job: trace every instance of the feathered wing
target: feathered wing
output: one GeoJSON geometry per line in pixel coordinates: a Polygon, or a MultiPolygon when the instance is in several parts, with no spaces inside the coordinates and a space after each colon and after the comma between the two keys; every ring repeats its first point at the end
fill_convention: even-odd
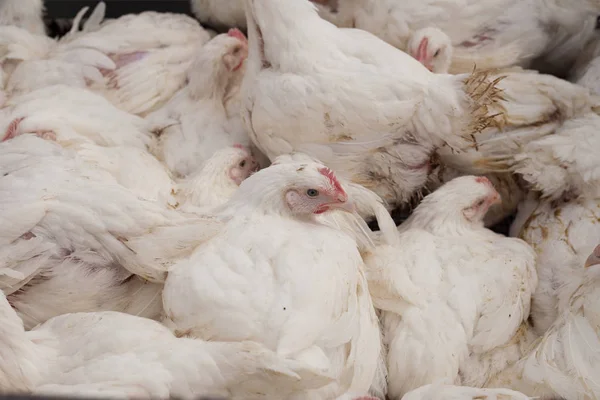
{"type": "Polygon", "coordinates": [[[63,85],[55,85],[43,88],[10,100],[0,122],[0,129],[5,132],[4,140],[13,128],[12,136],[39,131],[50,131],[54,133],[57,141],[69,143],[73,141],[90,141],[102,146],[128,145],[144,149],[150,144],[151,138],[147,123],[144,119],[118,109],[101,96],[81,88],[70,87],[63,85]]]}
{"type": "Polygon", "coordinates": [[[600,163],[597,158],[594,150],[600,147],[600,116],[594,113],[589,113],[582,117],[568,120],[552,135],[541,138],[525,145],[521,153],[514,156],[514,163],[510,168],[516,173],[520,175],[535,189],[541,192],[544,197],[556,199],[566,193],[581,194],[594,197],[600,195],[600,163]]]}
{"type": "Polygon", "coordinates": [[[468,315],[459,297],[468,294],[468,287],[455,280],[456,272],[446,268],[438,257],[438,243],[433,235],[423,230],[414,228],[400,234],[396,246],[381,245],[365,256],[369,286],[375,306],[380,309],[385,343],[388,349],[387,362],[390,377],[389,385],[390,395],[397,399],[409,391],[426,384],[440,380],[453,384],[458,374],[460,365],[468,356],[468,324],[463,327],[463,318],[468,315]],[[449,291],[448,280],[453,281],[457,289],[449,291]]]}
{"type": "Polygon", "coordinates": [[[8,245],[23,236],[42,237],[68,252],[80,249],[93,249],[108,260],[116,260],[133,273],[153,281],[163,281],[168,263],[157,256],[161,249],[166,250],[175,245],[167,254],[175,254],[182,251],[181,244],[206,239],[197,235],[211,224],[199,218],[198,225],[193,230],[196,236],[172,240],[172,235],[163,232],[171,227],[177,232],[185,226],[186,217],[152,202],[139,199],[133,193],[116,183],[114,179],[106,174],[85,167],[57,145],[25,134],[0,145],[2,176],[0,185],[7,194],[4,198],[3,219],[11,229],[4,231],[4,243],[8,245]],[[147,253],[141,252],[149,242],[154,245],[151,258],[147,253]],[[142,238],[148,233],[147,242],[142,238]]]}
{"type": "Polygon", "coordinates": [[[147,12],[137,15],[128,15],[102,23],[97,29],[82,33],[69,38],[58,44],[63,51],[75,48],[90,48],[103,53],[115,63],[115,69],[101,71],[104,76],[104,83],[92,86],[121,108],[132,113],[143,115],[160,106],[185,84],[186,74],[198,49],[211,38],[209,34],[193,19],[185,15],[166,13],[147,12]]]}
{"type": "Polygon", "coordinates": [[[560,302],[566,302],[567,307],[563,309],[560,315],[546,332],[520,360],[497,376],[489,383],[506,385],[534,396],[557,396],[578,399],[599,397],[600,393],[600,384],[597,380],[600,369],[600,357],[597,350],[600,345],[598,330],[600,319],[597,310],[599,292],[596,281],[592,278],[585,283],[577,275],[561,287],[560,302]]]}
{"type": "Polygon", "coordinates": [[[252,342],[229,343],[207,342],[193,339],[177,338],[165,327],[152,320],[115,312],[73,313],[53,318],[28,332],[24,331],[22,323],[2,293],[0,293],[0,313],[3,317],[2,346],[11,350],[7,353],[0,371],[0,381],[5,389],[43,394],[76,395],[92,395],[113,398],[148,396],[190,398],[200,395],[232,395],[236,398],[269,398],[282,395],[286,397],[305,388],[320,387],[331,382],[332,378],[299,362],[282,358],[260,344],[252,342]]]}
{"type": "Polygon", "coordinates": [[[538,269],[539,284],[533,297],[531,316],[536,331],[541,335],[547,330],[557,317],[557,298],[558,288],[567,282],[575,270],[579,269],[596,246],[600,232],[600,206],[596,198],[580,197],[570,201],[556,201],[544,200],[538,203],[529,216],[520,231],[516,233],[536,250],[539,268],[538,269]]]}
{"type": "Polygon", "coordinates": [[[536,256],[532,248],[526,243],[519,239],[507,239],[503,237],[496,244],[504,247],[505,251],[495,250],[496,255],[503,253],[507,256],[486,262],[482,258],[482,269],[479,273],[480,289],[484,300],[479,310],[480,315],[475,326],[474,335],[470,342],[471,351],[481,353],[503,345],[511,340],[521,325],[527,320],[530,310],[531,298],[538,284],[538,279],[536,271],[536,256]]]}
{"type": "Polygon", "coordinates": [[[438,153],[442,162],[463,173],[481,174],[515,172],[521,175],[536,189],[555,197],[569,190],[587,190],[594,185],[597,172],[587,153],[587,145],[594,145],[597,135],[590,130],[597,124],[598,117],[592,111],[597,102],[585,88],[550,76],[527,71],[499,72],[506,77],[497,84],[503,99],[490,107],[491,112],[496,111],[502,115],[497,128],[487,129],[475,137],[477,143],[475,148],[460,152],[454,152],[449,149],[442,149],[438,153]]]}

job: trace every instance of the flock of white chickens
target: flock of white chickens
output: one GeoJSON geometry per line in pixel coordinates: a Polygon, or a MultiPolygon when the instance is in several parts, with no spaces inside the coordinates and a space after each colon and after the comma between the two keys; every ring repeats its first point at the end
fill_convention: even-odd
{"type": "Polygon", "coordinates": [[[105,4],[100,2],[83,23],[87,8],[76,15],[70,32],[57,40],[44,35],[42,0],[0,0],[0,55],[2,79],[0,129],[0,392],[106,398],[198,398],[217,395],[229,399],[407,400],[600,399],[600,0],[191,0],[199,21],[228,33],[215,34],[187,15],[149,12],[105,20],[105,4]],[[411,217],[397,227],[388,211],[414,205],[411,217]],[[485,228],[516,214],[508,237],[485,228]],[[373,233],[366,224],[374,219],[380,228],[373,233]]]}

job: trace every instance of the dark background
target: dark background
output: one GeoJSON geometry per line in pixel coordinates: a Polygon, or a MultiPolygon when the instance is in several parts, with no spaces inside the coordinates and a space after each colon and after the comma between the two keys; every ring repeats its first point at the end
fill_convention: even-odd
{"type": "MultiPolygon", "coordinates": [[[[125,14],[133,13],[137,13],[149,10],[163,12],[170,12],[185,13],[191,15],[189,0],[103,0],[106,4],[106,18],[115,18],[125,14]]],[[[92,10],[99,1],[63,0],[45,0],[46,16],[51,19],[61,18],[73,18],[78,11],[88,5],[92,10]]]]}

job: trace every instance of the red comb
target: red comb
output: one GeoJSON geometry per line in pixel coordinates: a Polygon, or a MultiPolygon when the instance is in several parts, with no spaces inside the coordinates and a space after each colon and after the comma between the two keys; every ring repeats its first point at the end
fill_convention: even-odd
{"type": "Polygon", "coordinates": [[[237,38],[243,42],[247,42],[247,38],[246,37],[240,30],[236,28],[233,28],[228,31],[228,35],[231,37],[237,38]]]}
{"type": "Polygon", "coordinates": [[[346,195],[346,193],[337,179],[333,171],[327,167],[323,167],[318,170],[320,174],[321,174],[329,179],[330,183],[335,187],[336,191],[344,195],[346,195]]]}

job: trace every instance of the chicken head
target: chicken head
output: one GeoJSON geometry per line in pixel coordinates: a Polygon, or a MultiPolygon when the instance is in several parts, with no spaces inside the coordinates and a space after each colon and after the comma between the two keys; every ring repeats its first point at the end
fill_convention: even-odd
{"type": "Polygon", "coordinates": [[[259,170],[259,164],[251,153],[250,150],[240,144],[235,144],[232,149],[227,152],[224,156],[230,155],[226,161],[229,168],[228,171],[228,176],[238,185],[252,174],[259,170]]]}
{"type": "Polygon", "coordinates": [[[418,61],[423,64],[426,68],[435,73],[448,73],[452,61],[453,47],[449,36],[438,28],[430,27],[415,31],[408,43],[407,52],[418,61]]]}

